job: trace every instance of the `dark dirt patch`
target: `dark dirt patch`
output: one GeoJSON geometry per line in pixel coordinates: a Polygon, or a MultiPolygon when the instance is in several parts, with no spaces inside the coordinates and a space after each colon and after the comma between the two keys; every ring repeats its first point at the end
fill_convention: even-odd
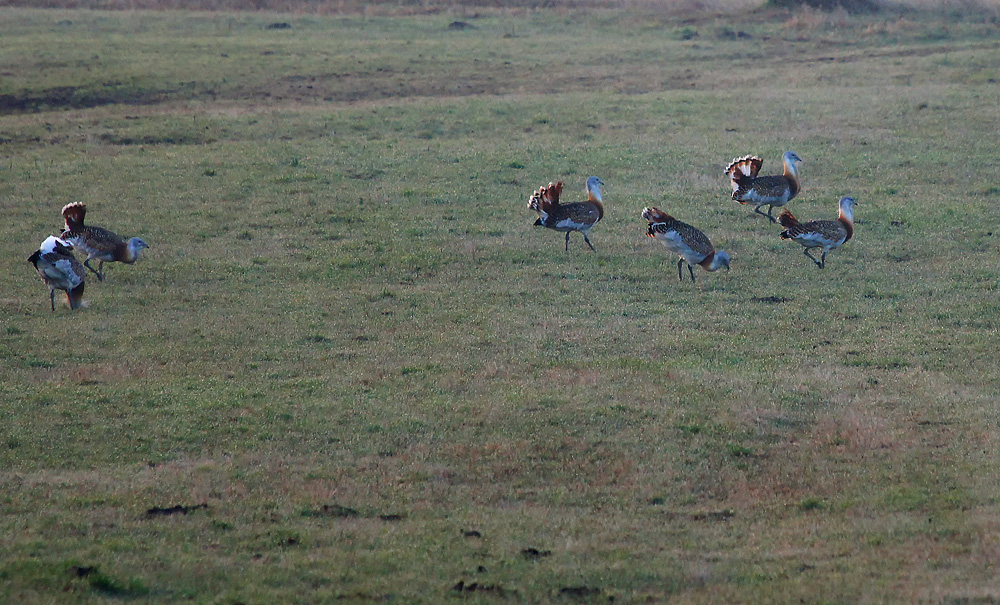
{"type": "Polygon", "coordinates": [[[27,113],[58,109],[81,109],[113,104],[132,104],[139,105],[160,103],[168,97],[169,91],[149,91],[120,88],[110,85],[99,88],[89,87],[59,87],[36,91],[23,91],[18,93],[0,94],[0,114],[27,113]]]}
{"type": "Polygon", "coordinates": [[[458,592],[479,592],[496,594],[499,596],[503,596],[507,593],[501,586],[494,584],[482,584],[475,582],[467,584],[463,580],[455,584],[452,588],[453,591],[458,592]]]}
{"type": "Polygon", "coordinates": [[[581,599],[595,597],[601,594],[601,589],[599,588],[584,586],[570,586],[568,587],[564,587],[559,590],[559,595],[561,596],[581,599]]]}
{"type": "Polygon", "coordinates": [[[735,516],[736,512],[731,509],[725,509],[717,511],[710,511],[691,513],[668,512],[664,514],[671,519],[689,519],[693,521],[704,521],[715,522],[726,521],[735,516]]]}
{"type": "Polygon", "coordinates": [[[135,137],[121,136],[104,133],[99,138],[104,142],[108,144],[125,146],[140,145],[195,145],[210,144],[214,142],[214,139],[203,137],[199,135],[186,134],[172,135],[167,134],[157,136],[147,135],[140,137],[135,137]]]}
{"type": "Polygon", "coordinates": [[[541,558],[551,556],[551,550],[546,550],[542,551],[532,547],[533,548],[528,548],[521,551],[521,555],[525,558],[531,560],[537,560],[541,558]]]}
{"type": "Polygon", "coordinates": [[[816,9],[827,11],[842,9],[851,14],[865,14],[879,12],[881,9],[880,3],[875,0],[768,0],[764,6],[774,8],[793,9],[805,6],[816,9]]]}
{"type": "Polygon", "coordinates": [[[170,507],[163,508],[159,507],[152,507],[146,511],[146,517],[149,518],[160,516],[168,516],[178,514],[182,514],[186,515],[193,511],[201,509],[207,509],[210,507],[206,504],[203,503],[191,506],[177,505],[170,507]]]}
{"type": "Polygon", "coordinates": [[[711,511],[704,513],[697,513],[691,516],[692,520],[699,521],[725,521],[736,515],[734,511],[729,509],[718,511],[711,511]]]}
{"type": "Polygon", "coordinates": [[[319,509],[304,512],[302,516],[319,517],[327,517],[348,518],[361,516],[359,512],[355,509],[335,504],[330,505],[324,505],[319,509]]]}
{"type": "Polygon", "coordinates": [[[95,572],[96,568],[92,566],[77,566],[75,565],[70,568],[70,573],[76,577],[80,578],[85,577],[95,572]]]}
{"type": "Polygon", "coordinates": [[[769,296],[765,297],[755,297],[751,299],[752,302],[774,304],[780,304],[791,301],[791,299],[783,297],[775,296],[769,296]]]}
{"type": "Polygon", "coordinates": [[[377,519],[386,522],[397,522],[402,521],[406,518],[405,514],[394,513],[382,514],[369,511],[365,512],[349,507],[344,506],[337,504],[324,505],[318,509],[306,510],[301,514],[306,517],[328,517],[344,519],[351,518],[366,518],[377,519]]]}

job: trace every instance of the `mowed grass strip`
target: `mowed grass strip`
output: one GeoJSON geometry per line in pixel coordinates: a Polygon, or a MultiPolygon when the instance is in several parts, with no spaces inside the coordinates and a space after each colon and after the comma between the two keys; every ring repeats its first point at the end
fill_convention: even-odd
{"type": "Polygon", "coordinates": [[[264,15],[7,10],[3,98],[38,102],[6,105],[0,121],[4,280],[0,333],[2,527],[8,538],[0,592],[8,600],[103,599],[262,601],[503,599],[533,602],[570,598],[625,601],[945,600],[986,599],[995,594],[997,487],[997,171],[988,126],[997,123],[995,23],[915,13],[834,18],[812,13],[761,13],[748,21],[643,19],[632,13],[569,12],[477,18],[477,30],[451,31],[446,17],[378,19],[281,16],[292,28],[268,31],[264,15]],[[803,193],[788,206],[801,219],[834,218],[840,195],[856,196],[857,235],[818,269],[770,223],[732,201],[721,170],[732,157],[754,152],[773,173],[788,148],[802,156],[803,193]],[[89,221],[152,244],[137,265],[106,264],[107,281],[87,284],[87,310],[49,312],[46,289],[25,260],[46,235],[59,232],[63,203],[86,201],[89,221]],[[592,174],[605,180],[607,217],[591,231],[595,254],[573,233],[566,253],[561,234],[532,227],[526,198],[537,185],[562,179],[572,201],[592,174]],[[639,211],[650,204],[698,227],[733,255],[733,270],[677,281],[675,259],[647,237],[639,211]]]}

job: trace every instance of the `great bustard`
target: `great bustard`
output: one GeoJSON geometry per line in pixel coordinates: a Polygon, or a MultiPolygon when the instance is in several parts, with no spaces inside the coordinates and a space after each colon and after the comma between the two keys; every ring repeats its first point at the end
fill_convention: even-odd
{"type": "Polygon", "coordinates": [[[50,289],[50,301],[52,313],[55,309],[54,298],[56,289],[65,291],[70,308],[75,310],[83,305],[83,297],[86,273],[83,266],[73,253],[73,246],[54,236],[49,236],[41,245],[27,260],[32,263],[38,273],[50,289]]]}
{"type": "Polygon", "coordinates": [[[784,239],[790,239],[805,247],[803,251],[819,268],[824,268],[826,255],[831,250],[838,248],[851,239],[854,233],[853,214],[853,208],[857,203],[854,198],[845,196],[840,199],[839,206],[839,217],[835,220],[817,220],[801,223],[787,210],[779,216],[778,221],[785,229],[779,236],[784,239]],[[818,260],[812,256],[809,251],[814,248],[822,248],[822,257],[818,260]]]}
{"type": "Polygon", "coordinates": [[[537,212],[539,217],[534,224],[566,233],[565,248],[568,252],[569,234],[574,231],[580,232],[588,246],[594,250],[588,236],[589,230],[603,218],[604,212],[602,201],[601,188],[604,184],[599,177],[590,177],[585,181],[589,200],[564,204],[559,201],[563,186],[562,182],[541,187],[532,194],[527,205],[529,209],[537,212]]]}
{"type": "Polygon", "coordinates": [[[753,205],[755,212],[775,222],[775,218],[771,214],[773,208],[782,206],[795,197],[800,189],[797,165],[803,161],[793,151],[786,151],[783,156],[784,171],[782,175],[758,176],[764,160],[755,156],[746,156],[733,160],[724,172],[730,179],[733,191],[732,198],[744,205],[753,205]],[[768,206],[767,214],[761,211],[761,206],[768,206]]]}
{"type": "Polygon", "coordinates": [[[677,263],[679,279],[683,279],[682,266],[686,261],[692,281],[695,281],[692,265],[699,265],[708,271],[716,271],[724,266],[728,270],[730,266],[730,256],[724,251],[716,251],[709,239],[702,231],[667,214],[657,208],[646,207],[642,212],[642,217],[649,221],[647,236],[657,239],[670,251],[681,256],[677,263]]]}
{"type": "Polygon", "coordinates": [[[73,202],[63,207],[62,215],[65,220],[65,229],[59,237],[72,244],[87,255],[84,265],[98,276],[99,281],[104,280],[103,262],[121,262],[133,265],[139,258],[141,250],[150,247],[142,238],[134,237],[128,240],[107,229],[97,226],[85,225],[86,205],[80,202],[73,202]],[[94,270],[90,263],[93,258],[99,260],[98,270],[94,270]]]}

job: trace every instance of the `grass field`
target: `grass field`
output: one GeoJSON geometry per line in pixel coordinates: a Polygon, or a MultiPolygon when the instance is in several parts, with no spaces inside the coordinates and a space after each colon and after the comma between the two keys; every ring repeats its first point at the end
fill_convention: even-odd
{"type": "Polygon", "coordinates": [[[456,15],[385,18],[236,13],[40,11],[0,10],[0,271],[0,532],[0,600],[7,602],[616,602],[880,602],[993,603],[1000,601],[1000,374],[998,328],[1000,26],[990,16],[916,12],[872,14],[762,11],[738,19],[592,10],[495,11],[461,17],[471,28],[449,28],[456,15]],[[772,172],[788,148],[802,156],[803,193],[788,206],[801,218],[834,218],[840,195],[858,198],[856,236],[818,269],[770,223],[732,201],[721,170],[732,157],[754,152],[772,172]],[[87,309],[49,311],[48,291],[25,260],[46,236],[60,231],[62,204],[86,201],[89,220],[151,244],[137,265],[106,264],[107,280],[87,283],[87,309]],[[575,198],[590,174],[605,180],[606,218],[590,232],[595,254],[573,233],[567,254],[562,234],[535,228],[526,197],[540,184],[562,179],[575,198]],[[732,256],[732,269],[678,282],[674,259],[647,237],[640,210],[650,204],[699,227],[732,256]]]}

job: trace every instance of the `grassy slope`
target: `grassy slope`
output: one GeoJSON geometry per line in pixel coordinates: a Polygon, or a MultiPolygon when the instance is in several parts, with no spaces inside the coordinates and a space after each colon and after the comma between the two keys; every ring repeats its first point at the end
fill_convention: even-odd
{"type": "Polygon", "coordinates": [[[447,31],[448,18],[370,19],[298,18],[290,30],[269,31],[262,16],[6,11],[0,50],[7,98],[54,110],[0,117],[4,281],[0,357],[2,529],[9,545],[0,563],[3,595],[20,601],[119,596],[166,600],[442,600],[459,580],[480,583],[472,599],[546,601],[568,586],[597,589],[589,598],[786,601],[996,598],[997,533],[997,171],[993,132],[998,121],[997,26],[926,18],[762,17],[751,23],[649,21],[643,17],[577,13],[478,18],[476,31],[447,31]],[[804,192],[793,208],[801,218],[832,217],[840,194],[857,196],[858,235],[819,271],[771,226],[729,200],[720,169],[734,154],[762,153],[770,170],[789,147],[804,157],[804,192]],[[142,236],[154,246],[136,266],[111,265],[106,283],[88,283],[89,310],[49,314],[45,290],[22,259],[59,224],[58,208],[75,198],[89,202],[92,222],[142,236]],[[590,173],[607,181],[608,216],[590,235],[599,253],[532,227],[525,196],[540,183],[562,178],[576,192],[590,173]],[[645,237],[639,210],[655,204],[700,227],[733,255],[733,271],[678,284],[673,260],[645,237]],[[148,508],[208,503],[187,515],[147,518],[148,508]],[[77,579],[73,566],[97,569],[77,579]]]}

